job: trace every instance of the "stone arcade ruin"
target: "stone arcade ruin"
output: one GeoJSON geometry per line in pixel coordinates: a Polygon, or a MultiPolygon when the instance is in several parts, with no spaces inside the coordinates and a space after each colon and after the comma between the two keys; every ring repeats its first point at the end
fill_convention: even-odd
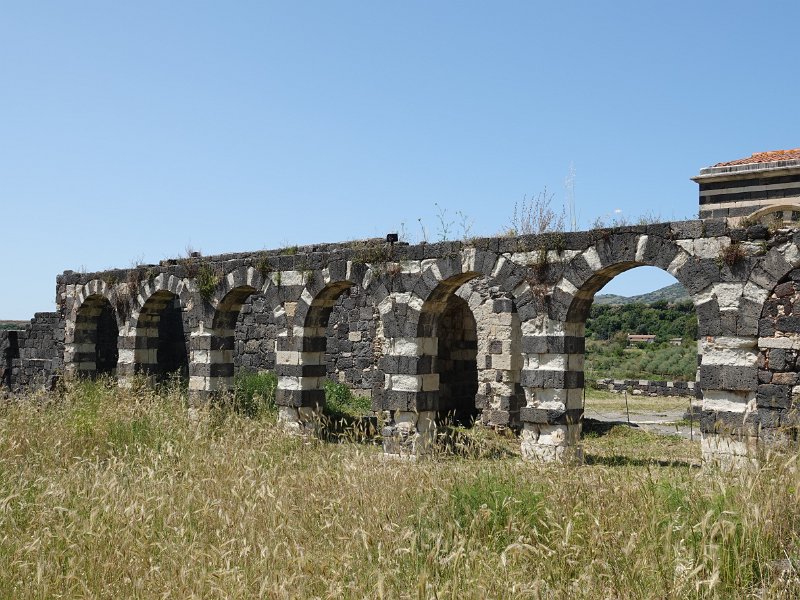
{"type": "Polygon", "coordinates": [[[578,447],[581,428],[585,322],[595,293],[618,273],[643,264],[665,269],[686,287],[697,309],[699,368],[696,388],[703,401],[701,428],[703,456],[734,459],[747,455],[758,440],[781,441],[794,437],[800,342],[800,211],[800,150],[762,154],[700,171],[700,220],[531,236],[488,238],[411,246],[375,240],[163,261],[157,264],[90,274],[67,271],[57,277],[57,313],[38,313],[24,331],[0,332],[3,385],[13,389],[50,384],[62,372],[80,375],[115,374],[122,386],[137,372],[159,380],[177,372],[188,377],[190,396],[196,403],[231,387],[237,369],[275,370],[279,377],[277,396],[281,421],[296,428],[310,421],[324,398],[323,379],[334,378],[371,397],[373,409],[388,414],[383,446],[390,455],[422,452],[444,414],[519,431],[523,455],[528,459],[559,460],[578,447]]]}

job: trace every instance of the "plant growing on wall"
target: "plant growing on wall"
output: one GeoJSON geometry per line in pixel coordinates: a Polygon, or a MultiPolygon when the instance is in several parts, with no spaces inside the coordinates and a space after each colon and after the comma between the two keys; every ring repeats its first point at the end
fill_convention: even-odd
{"type": "Polygon", "coordinates": [[[195,277],[199,294],[204,300],[208,301],[212,298],[221,279],[219,275],[212,266],[205,262],[198,266],[195,277]]]}
{"type": "Polygon", "coordinates": [[[745,252],[743,247],[737,240],[720,249],[719,256],[717,260],[718,266],[722,267],[723,264],[729,267],[733,267],[745,258],[745,252]]]}
{"type": "Polygon", "coordinates": [[[554,195],[545,188],[536,196],[524,197],[521,203],[515,203],[510,221],[503,232],[503,235],[510,237],[522,235],[541,234],[547,232],[564,230],[565,216],[564,208],[559,213],[552,209],[551,205],[554,195]]]}
{"type": "Polygon", "coordinates": [[[269,257],[265,254],[261,254],[258,258],[255,265],[257,271],[264,277],[265,277],[274,270],[269,260],[269,257]]]}

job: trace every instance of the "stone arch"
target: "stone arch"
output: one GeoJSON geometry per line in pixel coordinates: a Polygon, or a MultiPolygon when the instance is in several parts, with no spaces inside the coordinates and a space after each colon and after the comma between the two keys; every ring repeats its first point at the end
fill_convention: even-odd
{"type": "MultiPolygon", "coordinates": [[[[476,248],[463,248],[460,252],[449,254],[443,258],[423,260],[383,279],[385,287],[394,290],[384,295],[378,308],[385,321],[386,338],[385,353],[381,362],[386,378],[384,409],[395,411],[428,411],[437,410],[439,388],[436,374],[432,372],[434,358],[438,353],[431,332],[450,298],[467,282],[480,277],[495,294],[491,300],[494,319],[505,323],[499,328],[508,339],[516,335],[516,344],[519,344],[519,322],[518,307],[531,308],[533,296],[528,285],[525,268],[516,264],[508,257],[476,248]]],[[[506,425],[515,420],[515,400],[510,393],[498,395],[497,390],[492,390],[491,398],[478,398],[479,406],[493,405],[494,413],[484,412],[496,424],[506,425]]],[[[503,382],[511,384],[512,389],[516,387],[514,369],[519,370],[520,364],[500,365],[503,382]]],[[[504,357],[491,356],[498,363],[503,363],[504,357]]],[[[510,339],[498,340],[494,342],[511,344],[510,339]]],[[[486,355],[481,366],[486,367],[486,355]]]]}
{"type": "Polygon", "coordinates": [[[189,368],[190,388],[195,396],[203,396],[219,391],[232,390],[234,374],[234,337],[236,322],[243,304],[251,295],[263,291],[270,283],[260,271],[251,266],[240,266],[224,274],[207,303],[198,303],[204,313],[201,326],[191,333],[190,345],[190,364],[189,368]]]}
{"type": "Polygon", "coordinates": [[[794,268],[782,277],[770,291],[762,309],[758,332],[758,384],[755,399],[745,414],[742,425],[750,436],[765,437],[772,441],[796,440],[799,425],[798,410],[800,376],[798,376],[800,349],[800,268],[794,268]]]}
{"type": "Polygon", "coordinates": [[[415,395],[414,402],[418,409],[436,411],[439,419],[448,414],[459,424],[471,424],[479,413],[476,401],[478,390],[477,337],[477,322],[468,303],[455,294],[461,286],[476,277],[477,273],[467,272],[452,275],[441,281],[430,292],[420,308],[416,336],[417,342],[416,381],[408,381],[415,384],[416,390],[407,390],[415,395]]]}
{"type": "Polygon", "coordinates": [[[196,306],[201,304],[199,296],[191,290],[186,280],[178,278],[177,276],[166,273],[159,273],[153,280],[141,280],[136,288],[130,320],[134,324],[138,319],[142,310],[146,304],[156,293],[167,292],[178,299],[183,310],[187,312],[196,312],[196,306]]]}
{"type": "Polygon", "coordinates": [[[279,377],[276,402],[281,408],[281,417],[285,422],[296,423],[308,420],[324,405],[324,390],[321,385],[328,371],[325,363],[326,333],[329,318],[334,304],[341,294],[355,285],[366,287],[371,278],[368,267],[338,260],[330,263],[324,268],[306,272],[303,276],[304,286],[298,297],[285,302],[284,317],[287,327],[285,333],[278,335],[276,347],[276,372],[279,377]]]}
{"type": "Polygon", "coordinates": [[[236,284],[234,280],[221,298],[215,302],[215,308],[210,330],[205,331],[210,338],[207,353],[196,347],[201,339],[193,340],[192,355],[191,376],[207,378],[204,382],[204,388],[210,392],[232,390],[234,381],[235,326],[242,306],[249,296],[257,292],[257,288],[247,283],[236,284]],[[207,360],[207,369],[204,365],[203,359],[207,360]]]}
{"type": "Polygon", "coordinates": [[[668,272],[686,288],[697,310],[699,335],[707,335],[710,330],[719,326],[720,318],[715,286],[719,281],[719,268],[710,257],[716,251],[704,249],[709,258],[700,258],[671,240],[647,234],[623,233],[613,234],[593,244],[570,260],[551,294],[548,314],[522,339],[525,358],[522,382],[527,398],[527,406],[520,411],[524,425],[522,449],[527,457],[547,460],[558,459],[579,441],[583,411],[585,324],[595,293],[620,273],[639,266],[656,267],[668,272]]]}
{"type": "Polygon", "coordinates": [[[394,275],[385,275],[378,281],[381,285],[379,290],[372,292],[377,302],[383,305],[381,312],[388,337],[416,337],[422,305],[437,293],[448,294],[475,277],[485,277],[488,285],[499,290],[503,296],[512,299],[515,307],[530,317],[535,312],[532,292],[528,283],[528,275],[526,267],[517,264],[509,257],[488,251],[470,247],[443,258],[422,260],[419,264],[419,271],[394,275]],[[447,292],[437,287],[444,281],[460,282],[447,292]],[[400,285],[391,285],[399,278],[400,285]]]}
{"type": "Polygon", "coordinates": [[[113,375],[116,371],[118,359],[119,316],[112,302],[114,297],[111,287],[101,280],[93,280],[82,286],[75,296],[75,302],[68,318],[65,333],[65,365],[68,370],[79,375],[92,378],[105,374],[113,375]]]}
{"type": "Polygon", "coordinates": [[[483,421],[496,426],[515,426],[522,394],[517,395],[521,364],[520,341],[520,323],[514,291],[530,295],[523,269],[506,258],[474,249],[466,249],[456,256],[435,260],[423,261],[421,270],[405,289],[411,288],[410,292],[395,293],[386,299],[389,306],[379,308],[382,312],[404,321],[396,327],[400,335],[389,341],[384,363],[387,374],[386,409],[397,411],[435,411],[441,414],[453,410],[469,416],[480,414],[483,421]],[[452,379],[460,380],[465,374],[468,386],[456,391],[452,379]],[[462,396],[470,401],[454,402],[454,398],[462,396]],[[493,382],[482,380],[491,371],[493,382]],[[452,327],[460,320],[466,327],[452,327]],[[478,372],[483,376],[478,390],[478,372]]]}
{"type": "Polygon", "coordinates": [[[165,285],[154,289],[145,300],[140,293],[140,306],[131,316],[131,326],[128,337],[133,339],[133,354],[128,372],[145,374],[155,382],[160,382],[175,374],[184,379],[188,379],[189,373],[188,333],[184,317],[185,306],[180,296],[165,285]]]}
{"type": "Polygon", "coordinates": [[[782,224],[796,224],[800,219],[800,204],[782,203],[784,204],[774,204],[761,207],[756,210],[752,213],[741,219],[741,220],[760,223],[770,225],[779,219],[782,224]]]}
{"type": "Polygon", "coordinates": [[[610,235],[607,239],[598,241],[570,260],[563,275],[555,285],[551,307],[550,317],[568,323],[574,323],[585,319],[591,306],[595,293],[620,273],[639,266],[656,267],[669,273],[683,285],[696,303],[700,301],[700,294],[719,279],[719,269],[711,259],[696,260],[694,255],[673,241],[662,237],[644,234],[623,233],[610,235]]]}
{"type": "Polygon", "coordinates": [[[263,293],[271,283],[266,274],[251,266],[241,266],[225,273],[221,278],[212,296],[209,300],[209,304],[218,311],[220,304],[230,299],[229,296],[232,291],[239,289],[250,288],[256,291],[263,293]]]}

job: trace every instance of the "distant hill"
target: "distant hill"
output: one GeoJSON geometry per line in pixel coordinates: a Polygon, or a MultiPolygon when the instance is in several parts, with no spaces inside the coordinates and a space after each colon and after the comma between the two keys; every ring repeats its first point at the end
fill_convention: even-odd
{"type": "Polygon", "coordinates": [[[595,296],[594,303],[602,305],[623,305],[635,303],[647,304],[651,304],[658,301],[664,300],[670,303],[676,303],[689,301],[690,297],[682,285],[677,283],[671,285],[649,293],[628,297],[612,294],[599,294],[595,296]]]}
{"type": "Polygon", "coordinates": [[[20,330],[25,328],[29,321],[5,320],[0,320],[0,330],[20,330]]]}

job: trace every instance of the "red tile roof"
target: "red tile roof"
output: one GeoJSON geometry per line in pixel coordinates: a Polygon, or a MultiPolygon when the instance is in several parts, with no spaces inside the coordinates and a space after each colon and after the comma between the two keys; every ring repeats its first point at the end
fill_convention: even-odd
{"type": "Polygon", "coordinates": [[[749,157],[727,162],[716,163],[715,167],[730,166],[763,163],[790,160],[800,160],[800,147],[794,149],[763,152],[753,154],[749,157]]]}

